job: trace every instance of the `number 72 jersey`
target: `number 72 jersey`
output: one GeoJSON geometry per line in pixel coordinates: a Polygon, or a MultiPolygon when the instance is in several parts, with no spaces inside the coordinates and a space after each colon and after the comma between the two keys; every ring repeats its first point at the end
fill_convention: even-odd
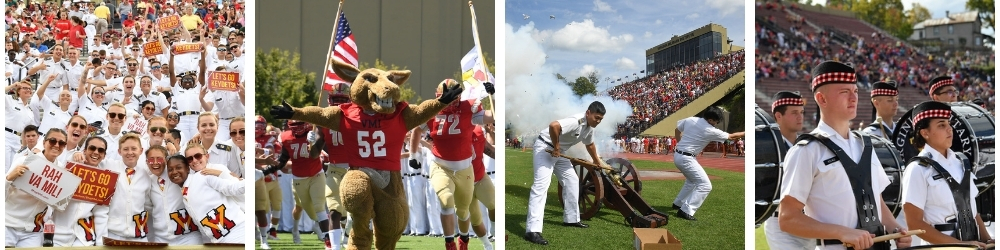
{"type": "MultiPolygon", "coordinates": [[[[473,119],[481,110],[481,106],[473,106],[476,100],[465,100],[451,105],[457,105],[457,107],[450,106],[441,112],[435,117],[421,127],[428,129],[434,142],[432,151],[436,158],[447,161],[469,161],[470,165],[473,157],[473,131],[475,127],[473,119]]],[[[461,164],[464,166],[472,166],[467,164],[461,164]]],[[[478,114],[479,118],[483,115],[478,114]]]]}
{"type": "Polygon", "coordinates": [[[408,129],[403,118],[402,111],[410,105],[405,102],[399,102],[392,114],[385,114],[377,113],[373,115],[366,114],[360,106],[350,103],[340,105],[343,115],[339,126],[344,146],[350,153],[349,162],[352,167],[368,167],[379,170],[394,171],[400,171],[401,152],[408,129]]]}

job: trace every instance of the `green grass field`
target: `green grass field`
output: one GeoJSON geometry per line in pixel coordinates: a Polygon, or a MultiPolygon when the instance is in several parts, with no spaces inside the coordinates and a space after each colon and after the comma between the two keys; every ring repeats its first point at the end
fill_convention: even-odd
{"type": "MultiPolygon", "coordinates": [[[[315,234],[309,234],[303,233],[300,237],[302,240],[302,244],[293,244],[291,233],[278,233],[279,240],[269,240],[269,246],[273,249],[277,250],[292,249],[323,249],[324,245],[322,241],[318,240],[315,234]]],[[[403,236],[395,247],[398,249],[444,249],[444,238],[440,237],[412,236],[403,236]]],[[[470,238],[469,250],[473,249],[482,250],[483,248],[481,241],[474,238],[470,238]]],[[[256,249],[260,249],[259,242],[255,242],[256,249]]]]}
{"type": "MultiPolygon", "coordinates": [[[[670,215],[666,228],[682,242],[684,249],[744,249],[744,174],[735,172],[711,169],[706,169],[708,174],[718,178],[712,180],[713,189],[708,198],[696,215],[699,221],[691,221],[675,218],[676,211],[671,208],[671,204],[683,184],[683,180],[655,181],[643,181],[642,197],[655,209],[670,215]]],[[[591,226],[587,229],[562,227],[563,211],[557,193],[558,179],[552,180],[546,202],[543,236],[550,244],[545,248],[566,249],[576,248],[597,249],[631,249],[633,245],[633,232],[630,226],[626,225],[622,216],[615,210],[604,208],[591,220],[582,222],[591,226]]],[[[506,249],[536,249],[542,246],[528,242],[523,239],[526,224],[527,202],[533,177],[532,157],[531,153],[507,148],[506,155],[507,177],[505,187],[506,231],[509,235],[509,240],[506,244],[506,249]]],[[[644,161],[632,161],[640,169],[677,170],[672,163],[644,161]]]]}

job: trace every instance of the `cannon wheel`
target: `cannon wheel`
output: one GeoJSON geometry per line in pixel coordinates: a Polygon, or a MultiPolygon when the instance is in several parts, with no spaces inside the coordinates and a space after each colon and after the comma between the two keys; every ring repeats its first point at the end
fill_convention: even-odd
{"type": "Polygon", "coordinates": [[[628,185],[634,190],[641,195],[642,185],[638,171],[634,165],[629,161],[625,159],[621,158],[613,158],[606,161],[610,166],[619,172],[621,180],[627,185],[628,185]]]}
{"type": "MultiPolygon", "coordinates": [[[[603,185],[599,175],[580,166],[574,166],[578,176],[580,189],[579,196],[580,215],[582,220],[588,220],[596,215],[599,211],[604,200],[603,185]]],[[[563,195],[563,187],[561,183],[558,187],[558,192],[560,204],[564,204],[562,199],[563,195]]]]}

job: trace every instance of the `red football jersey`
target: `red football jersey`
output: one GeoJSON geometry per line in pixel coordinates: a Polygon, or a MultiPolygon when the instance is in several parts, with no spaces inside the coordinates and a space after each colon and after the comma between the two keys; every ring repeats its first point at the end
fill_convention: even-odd
{"type": "Polygon", "coordinates": [[[486,140],[483,129],[479,126],[475,126],[475,128],[473,131],[473,138],[474,158],[472,162],[474,174],[474,181],[477,182],[481,180],[485,175],[485,166],[483,161],[484,157],[484,152],[485,148],[486,140]]]}
{"type": "Polygon", "coordinates": [[[290,160],[293,165],[292,174],[297,177],[311,177],[322,171],[321,159],[319,157],[315,158],[309,158],[309,143],[306,136],[304,136],[297,138],[291,133],[293,132],[289,130],[281,133],[282,149],[290,155],[290,160]]]}
{"type": "Polygon", "coordinates": [[[320,131],[324,137],[325,145],[325,150],[328,155],[329,162],[336,164],[341,163],[348,163],[352,152],[350,147],[344,143],[344,139],[341,132],[331,130],[327,128],[321,128],[320,131]]]}
{"type": "Polygon", "coordinates": [[[401,166],[400,162],[404,139],[408,130],[402,115],[402,111],[409,106],[406,102],[398,102],[394,112],[390,114],[380,114],[371,115],[365,114],[362,108],[352,103],[342,104],[340,106],[343,113],[343,117],[340,122],[340,131],[343,138],[344,148],[350,155],[349,162],[352,167],[368,167],[379,170],[394,171],[399,172],[401,166]]]}
{"type": "MultiPolygon", "coordinates": [[[[472,117],[474,113],[472,107],[474,100],[468,100],[464,101],[460,101],[457,108],[449,108],[444,110],[426,124],[430,132],[433,142],[432,153],[438,158],[449,161],[461,161],[471,158],[473,153],[473,148],[468,145],[472,145],[472,130],[476,127],[472,122],[472,117]]],[[[476,110],[482,109],[480,105],[476,110]]]]}

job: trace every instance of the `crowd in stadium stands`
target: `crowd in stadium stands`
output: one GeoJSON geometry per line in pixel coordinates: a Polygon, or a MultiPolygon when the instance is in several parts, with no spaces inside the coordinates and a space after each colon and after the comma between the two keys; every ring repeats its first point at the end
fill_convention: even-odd
{"type": "MultiPolygon", "coordinates": [[[[810,81],[811,67],[827,60],[841,61],[854,66],[858,74],[859,85],[867,90],[873,82],[881,81],[895,81],[899,88],[915,88],[926,96],[929,87],[927,82],[937,76],[948,75],[952,76],[961,91],[960,101],[971,101],[980,98],[990,110],[994,105],[994,78],[991,73],[972,68],[977,65],[984,65],[993,61],[995,57],[992,53],[980,54],[964,51],[960,53],[947,52],[942,56],[935,56],[916,51],[896,40],[883,37],[877,33],[868,36],[852,34],[846,39],[833,39],[834,35],[842,31],[817,31],[804,29],[805,21],[801,16],[789,14],[782,17],[771,15],[761,16],[755,24],[757,49],[756,56],[756,78],[758,82],[763,78],[779,79],[783,81],[810,81]],[[776,18],[783,18],[791,27],[781,27],[776,18]],[[776,27],[787,30],[788,34],[768,27],[776,27]]],[[[785,7],[774,3],[764,3],[757,7],[771,10],[785,7]]]]}
{"type": "Polygon", "coordinates": [[[711,59],[667,70],[642,78],[613,87],[607,91],[612,98],[627,101],[633,108],[633,113],[624,124],[619,124],[618,130],[614,138],[621,138],[625,136],[634,136],[686,105],[733,76],[745,67],[745,51],[741,50],[726,55],[722,55],[711,59]]]}

